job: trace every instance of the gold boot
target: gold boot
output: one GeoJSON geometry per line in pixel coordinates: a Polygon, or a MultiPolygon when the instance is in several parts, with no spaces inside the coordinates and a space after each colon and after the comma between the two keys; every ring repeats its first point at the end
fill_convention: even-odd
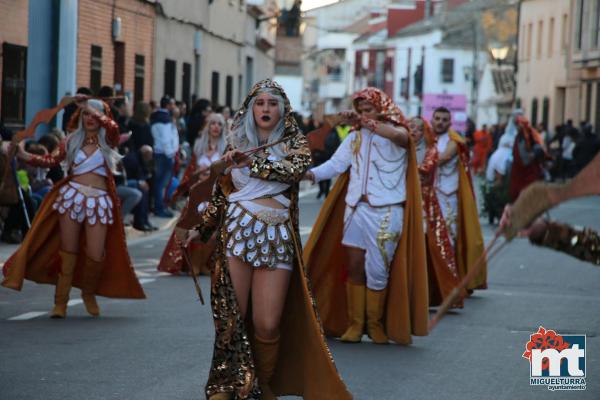
{"type": "Polygon", "coordinates": [[[61,269],[55,290],[55,305],[50,316],[52,318],[65,318],[68,300],[77,259],[77,254],[60,250],[59,254],[61,258],[61,269]]]}
{"type": "Polygon", "coordinates": [[[82,298],[87,312],[93,316],[99,316],[100,312],[99,307],[96,301],[95,293],[100,276],[104,265],[104,261],[96,261],[87,256],[86,257],[83,273],[83,277],[81,289],[82,291],[82,298]]]}
{"type": "Polygon", "coordinates": [[[367,288],[366,300],[367,326],[368,334],[374,343],[379,344],[388,344],[388,338],[385,332],[382,321],[385,308],[387,288],[380,291],[375,291],[367,288]]]}
{"type": "Polygon", "coordinates": [[[255,371],[259,386],[262,393],[260,399],[263,400],[276,400],[277,398],[272,391],[269,385],[269,383],[274,373],[278,356],[279,344],[279,336],[275,339],[269,340],[262,339],[255,335],[254,346],[254,357],[255,371]]]}
{"type": "Polygon", "coordinates": [[[350,321],[350,325],[344,334],[340,338],[341,341],[355,343],[360,342],[364,331],[365,315],[365,285],[347,282],[346,287],[348,315],[350,321]]]}

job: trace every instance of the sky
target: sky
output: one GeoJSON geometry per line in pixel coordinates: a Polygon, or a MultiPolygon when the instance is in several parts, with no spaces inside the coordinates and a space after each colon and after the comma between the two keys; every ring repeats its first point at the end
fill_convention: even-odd
{"type": "Polygon", "coordinates": [[[302,11],[305,11],[314,8],[333,3],[337,2],[339,0],[303,0],[302,3],[302,11]]]}

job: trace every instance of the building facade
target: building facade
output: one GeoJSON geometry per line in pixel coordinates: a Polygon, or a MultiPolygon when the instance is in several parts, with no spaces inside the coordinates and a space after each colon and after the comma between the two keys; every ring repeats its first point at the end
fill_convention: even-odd
{"type": "Polygon", "coordinates": [[[570,54],[571,61],[569,71],[575,86],[573,98],[573,102],[576,106],[571,111],[572,118],[578,121],[585,121],[592,124],[597,135],[600,128],[600,8],[600,2],[596,0],[570,0],[570,11],[572,23],[570,54]]]}
{"type": "Polygon", "coordinates": [[[117,94],[124,94],[135,102],[140,101],[147,101],[151,99],[152,80],[154,64],[154,44],[156,9],[154,1],[128,0],[79,0],[79,11],[77,53],[77,87],[88,87],[95,93],[101,86],[112,86],[117,94]]]}
{"type": "Polygon", "coordinates": [[[275,28],[270,25],[270,15],[276,15],[277,8],[275,1],[213,1],[184,0],[180,1],[159,1],[159,11],[156,23],[155,62],[155,72],[153,82],[153,98],[157,100],[165,94],[191,104],[194,98],[207,98],[215,105],[226,105],[233,108],[237,108],[248,90],[257,80],[273,76],[274,62],[275,28]]]}
{"type": "Polygon", "coordinates": [[[580,88],[577,82],[577,72],[571,66],[572,21],[571,0],[526,0],[521,3],[520,19],[516,102],[534,125],[542,122],[550,131],[554,131],[554,127],[563,123],[569,119],[579,119],[580,88]]]}
{"type": "Polygon", "coordinates": [[[9,127],[20,127],[24,125],[25,121],[26,93],[27,57],[28,43],[28,26],[29,6],[28,1],[6,0],[0,0],[0,24],[2,28],[0,32],[0,43],[2,47],[0,55],[0,83],[1,87],[0,106],[0,116],[3,123],[9,127]]]}

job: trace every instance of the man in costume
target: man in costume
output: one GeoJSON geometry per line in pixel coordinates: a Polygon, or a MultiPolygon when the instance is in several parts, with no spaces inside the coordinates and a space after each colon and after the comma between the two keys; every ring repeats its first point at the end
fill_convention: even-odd
{"type": "Polygon", "coordinates": [[[522,190],[532,183],[543,178],[543,168],[542,163],[547,156],[543,140],[539,132],[532,127],[527,119],[523,116],[519,116],[514,119],[517,126],[517,133],[514,141],[512,154],[513,158],[510,179],[509,193],[512,201],[516,200],[522,190]]]}
{"type": "Polygon", "coordinates": [[[313,284],[315,295],[326,333],[347,342],[359,342],[363,336],[366,316],[367,331],[373,342],[384,344],[390,339],[400,343],[411,343],[411,334],[426,335],[428,314],[425,252],[420,189],[415,159],[415,150],[401,112],[388,96],[378,89],[369,87],[356,93],[353,97],[354,111],[341,113],[341,120],[356,127],[342,143],[329,161],[309,171],[306,176],[315,183],[342,174],[323,206],[305,248],[304,257],[313,284]],[[344,266],[342,260],[348,260],[344,266]]]}
{"type": "Polygon", "coordinates": [[[24,279],[56,285],[55,304],[50,317],[65,318],[71,286],[81,287],[85,308],[92,316],[98,316],[100,312],[94,295],[121,298],[145,298],[144,293],[135,274],[126,246],[124,230],[118,209],[119,205],[113,174],[116,164],[120,157],[114,150],[119,140],[118,126],[111,118],[110,110],[107,104],[99,100],[76,98],[79,108],[74,114],[70,124],[72,132],[63,140],[54,154],[36,155],[26,152],[20,142],[18,155],[29,164],[44,167],[56,166],[64,161],[68,171],[67,177],[57,183],[45,197],[21,246],[6,262],[3,268],[4,278],[2,286],[21,291],[24,279]]]}
{"type": "MultiPolygon", "coordinates": [[[[457,282],[465,276],[483,252],[484,245],[469,168],[468,148],[463,137],[451,128],[451,114],[448,109],[441,107],[434,111],[432,121],[435,140],[435,150],[437,154],[430,159],[428,166],[421,165],[421,173],[424,181],[432,182],[432,195],[425,198],[425,206],[428,211],[428,239],[430,254],[439,253],[446,265],[442,268],[443,263],[432,263],[439,268],[430,268],[430,288],[432,305],[438,305],[450,292],[457,282]]],[[[467,286],[467,290],[486,289],[486,266],[467,286]]]]}
{"type": "MultiPolygon", "coordinates": [[[[187,240],[197,236],[206,242],[216,231],[217,243],[213,258],[211,301],[215,326],[215,339],[213,359],[206,390],[207,397],[212,400],[257,398],[271,400],[277,395],[296,395],[308,400],[348,400],[351,396],[338,374],[321,331],[302,264],[298,222],[298,200],[299,182],[311,161],[307,140],[296,125],[288,98],[280,85],[268,79],[259,82],[253,87],[235,117],[229,139],[229,150],[222,159],[230,168],[214,182],[210,178],[200,184],[214,186],[210,201],[201,207],[201,222],[187,240]],[[258,145],[270,145],[267,149],[257,150],[258,145]]],[[[198,197],[200,205],[205,199],[198,197]]]]}

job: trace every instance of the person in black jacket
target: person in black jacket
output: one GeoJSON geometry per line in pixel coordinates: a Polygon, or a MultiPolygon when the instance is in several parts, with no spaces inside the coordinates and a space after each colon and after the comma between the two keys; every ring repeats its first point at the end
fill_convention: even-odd
{"type": "Polygon", "coordinates": [[[151,178],[153,151],[151,147],[147,145],[143,145],[139,149],[128,152],[122,160],[123,165],[125,169],[127,178],[127,186],[138,189],[142,192],[142,199],[132,211],[134,215],[133,225],[134,229],[145,231],[152,231],[158,229],[149,222],[149,185],[148,183],[151,178]]]}
{"type": "Polygon", "coordinates": [[[132,133],[130,140],[127,144],[131,151],[138,151],[142,146],[146,145],[152,148],[154,145],[154,140],[151,131],[150,122],[151,108],[149,104],[144,102],[139,102],[135,104],[133,115],[129,122],[128,128],[132,133]]]}

